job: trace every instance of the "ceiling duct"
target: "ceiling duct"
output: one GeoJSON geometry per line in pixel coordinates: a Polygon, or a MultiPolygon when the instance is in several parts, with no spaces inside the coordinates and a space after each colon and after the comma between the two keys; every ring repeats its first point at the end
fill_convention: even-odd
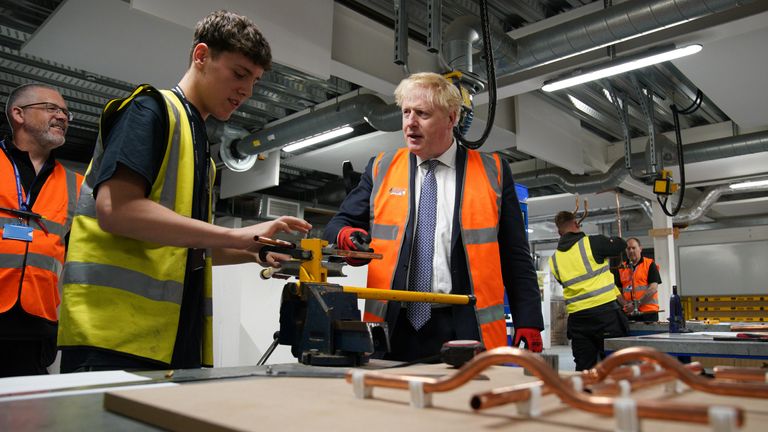
{"type": "MultiPolygon", "coordinates": [[[[504,34],[504,39],[513,44],[517,49],[510,50],[516,55],[497,58],[496,73],[497,77],[501,77],[536,67],[565,58],[678,24],[708,16],[752,3],[757,0],[635,0],[624,2],[552,27],[513,40],[504,34]]],[[[480,54],[475,54],[473,62],[481,66],[480,54]]]]}
{"type": "MultiPolygon", "coordinates": [[[[615,188],[629,175],[624,166],[624,158],[616,161],[606,173],[595,175],[573,175],[566,169],[555,167],[543,170],[521,173],[514,176],[515,181],[530,188],[557,185],[571,193],[594,193],[615,188]]],[[[744,155],[768,151],[768,130],[754,133],[684,145],[684,156],[686,164],[744,155]]],[[[641,160],[645,158],[645,153],[633,153],[632,158],[634,166],[636,160],[641,160]]],[[[663,154],[663,159],[667,161],[667,156],[663,154]]]]}
{"type": "MultiPolygon", "coordinates": [[[[481,21],[479,17],[471,16],[464,16],[456,19],[446,27],[443,39],[443,51],[440,56],[452,70],[459,70],[465,72],[473,72],[475,62],[484,71],[486,63],[481,58],[473,59],[473,51],[482,49],[481,26],[481,21]]],[[[491,26],[491,40],[496,44],[492,47],[494,59],[497,59],[497,63],[510,61],[516,59],[516,46],[513,40],[498,28],[491,26]]]]}
{"type": "Polygon", "coordinates": [[[388,104],[377,96],[370,94],[362,94],[338,102],[313,111],[292,121],[285,122],[254,132],[232,143],[237,154],[247,156],[277,150],[290,143],[347,125],[355,125],[365,121],[378,130],[387,131],[399,131],[401,127],[401,114],[398,106],[388,104]]]}
{"type": "Polygon", "coordinates": [[[736,183],[732,183],[713,186],[706,189],[693,205],[681,212],[676,216],[672,218],[673,225],[678,226],[686,226],[697,221],[704,216],[719,199],[723,195],[728,194],[749,192],[762,191],[768,190],[768,185],[761,185],[742,187],[735,189],[730,186],[736,183]]]}

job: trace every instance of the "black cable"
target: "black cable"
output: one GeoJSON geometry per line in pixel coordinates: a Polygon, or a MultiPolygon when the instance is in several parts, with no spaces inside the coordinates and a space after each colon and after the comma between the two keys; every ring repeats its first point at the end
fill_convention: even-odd
{"type": "Polygon", "coordinates": [[[470,149],[476,150],[482,146],[490,134],[494,122],[497,96],[496,93],[497,89],[496,84],[495,65],[491,43],[490,21],[489,23],[487,0],[480,0],[481,23],[488,81],[489,86],[488,91],[489,96],[488,107],[488,115],[485,129],[481,137],[475,141],[469,141],[458,131],[454,128],[454,134],[459,143],[470,149]]]}
{"type": "Polygon", "coordinates": [[[683,147],[679,119],[679,114],[690,114],[699,109],[703,100],[703,92],[698,88],[696,96],[691,105],[682,110],[678,110],[677,106],[673,104],[669,107],[672,111],[673,117],[675,134],[678,156],[678,164],[680,172],[680,196],[674,210],[671,213],[667,208],[668,197],[666,197],[662,200],[661,196],[657,196],[657,200],[665,214],[670,217],[674,217],[678,214],[684,199],[686,183],[685,176],[683,147]]]}

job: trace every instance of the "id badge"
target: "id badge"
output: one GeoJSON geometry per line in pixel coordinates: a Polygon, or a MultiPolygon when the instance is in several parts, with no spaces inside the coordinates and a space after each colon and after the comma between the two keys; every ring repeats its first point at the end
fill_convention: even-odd
{"type": "Polygon", "coordinates": [[[8,224],[4,224],[3,233],[3,239],[17,240],[21,241],[30,242],[33,240],[33,228],[29,226],[22,225],[8,224]]]}

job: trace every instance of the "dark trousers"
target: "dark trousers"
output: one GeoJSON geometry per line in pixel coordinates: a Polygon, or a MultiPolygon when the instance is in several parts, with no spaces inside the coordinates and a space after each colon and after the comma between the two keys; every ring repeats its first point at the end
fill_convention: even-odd
{"type": "Polygon", "coordinates": [[[604,350],[604,338],[627,336],[628,332],[628,321],[625,315],[614,301],[613,302],[571,314],[568,317],[567,333],[571,343],[576,372],[592,368],[605,357],[604,350]]]}
{"type": "Polygon", "coordinates": [[[41,375],[48,374],[47,367],[55,361],[56,349],[56,337],[50,338],[22,340],[0,340],[0,377],[6,377],[32,375],[41,375]]]}
{"type": "Polygon", "coordinates": [[[420,361],[434,363],[439,362],[440,349],[445,342],[456,339],[452,310],[450,307],[432,308],[430,320],[420,329],[415,330],[407,317],[406,308],[401,308],[398,315],[396,324],[390,337],[390,352],[384,359],[402,361],[420,361]]]}

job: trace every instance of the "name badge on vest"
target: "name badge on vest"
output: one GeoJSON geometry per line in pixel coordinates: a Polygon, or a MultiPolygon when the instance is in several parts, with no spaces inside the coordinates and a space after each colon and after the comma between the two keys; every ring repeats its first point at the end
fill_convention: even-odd
{"type": "Polygon", "coordinates": [[[392,187],[394,188],[390,188],[389,193],[390,195],[399,196],[405,196],[406,192],[406,190],[402,188],[398,188],[392,187]]]}
{"type": "Polygon", "coordinates": [[[32,227],[23,225],[8,224],[4,224],[3,231],[3,239],[15,240],[29,242],[33,241],[33,231],[32,227]]]}

